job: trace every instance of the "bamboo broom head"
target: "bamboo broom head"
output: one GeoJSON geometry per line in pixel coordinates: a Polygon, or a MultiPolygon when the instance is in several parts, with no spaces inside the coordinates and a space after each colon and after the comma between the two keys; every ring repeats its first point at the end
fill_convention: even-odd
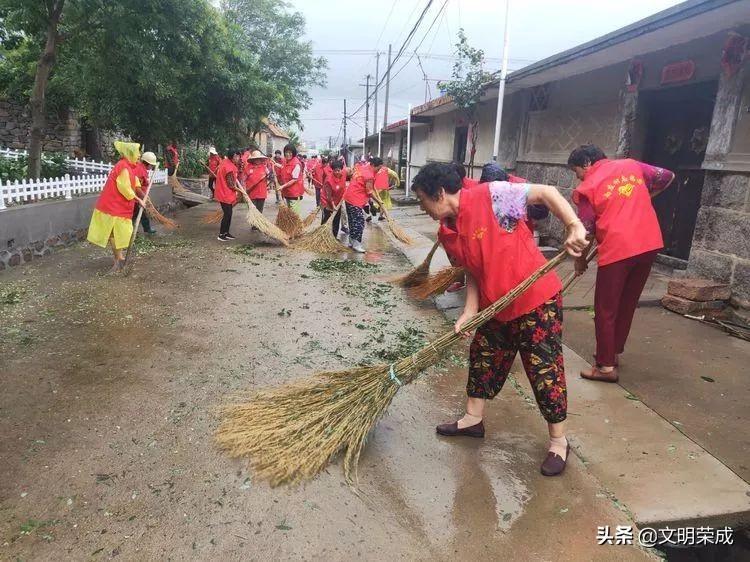
{"type": "Polygon", "coordinates": [[[246,219],[249,225],[256,228],[264,234],[280,242],[286,246],[289,246],[289,236],[275,225],[266,219],[257,209],[252,203],[245,192],[243,190],[242,195],[247,207],[246,219]]]}
{"type": "Polygon", "coordinates": [[[223,212],[221,208],[216,210],[205,214],[200,220],[201,224],[216,224],[220,222],[223,216],[223,212]]]}
{"type": "Polygon", "coordinates": [[[424,300],[436,295],[442,294],[451,284],[464,278],[465,270],[461,267],[446,267],[434,274],[425,277],[424,281],[407,289],[408,295],[417,300],[424,300]]]}
{"type": "Polygon", "coordinates": [[[403,243],[407,245],[412,245],[414,242],[408,235],[402,227],[395,222],[396,221],[389,216],[391,215],[386,215],[387,224],[392,234],[399,240],[403,243]]]}
{"type": "Polygon", "coordinates": [[[326,221],[311,232],[301,237],[291,245],[295,249],[327,254],[334,254],[346,251],[349,249],[340,243],[333,234],[330,224],[326,221]]]}
{"type": "Polygon", "coordinates": [[[422,263],[405,275],[390,279],[389,281],[403,288],[413,287],[422,283],[428,278],[431,261],[440,243],[439,241],[436,241],[422,263]]]}
{"type": "Polygon", "coordinates": [[[299,216],[283,202],[278,205],[278,213],[274,224],[285,233],[289,238],[293,238],[299,235],[303,230],[303,224],[299,216]]]}
{"type": "Polygon", "coordinates": [[[176,175],[168,176],[168,182],[173,191],[182,192],[189,192],[189,190],[182,185],[177,178],[176,175]]]}
{"type": "MultiPolygon", "coordinates": [[[[343,467],[348,482],[356,481],[358,461],[368,435],[385,412],[401,386],[410,383],[425,369],[434,364],[462,336],[450,330],[415,353],[390,365],[374,365],[333,372],[325,372],[306,379],[273,389],[259,392],[226,407],[216,436],[219,446],[233,457],[250,457],[249,463],[259,477],[268,480],[272,486],[297,483],[317,476],[339,452],[344,454],[343,467]]],[[[503,297],[471,318],[463,326],[464,330],[471,331],[488,321],[509,305],[532,284],[560,263],[566,257],[563,251],[503,297]]]]}
{"type": "Polygon", "coordinates": [[[165,216],[159,212],[150,199],[147,199],[146,204],[145,210],[150,218],[158,222],[168,230],[174,230],[179,228],[179,224],[172,219],[165,216]]]}
{"type": "Polygon", "coordinates": [[[302,222],[304,228],[309,228],[313,224],[317,217],[321,209],[321,206],[317,206],[302,222]]]}

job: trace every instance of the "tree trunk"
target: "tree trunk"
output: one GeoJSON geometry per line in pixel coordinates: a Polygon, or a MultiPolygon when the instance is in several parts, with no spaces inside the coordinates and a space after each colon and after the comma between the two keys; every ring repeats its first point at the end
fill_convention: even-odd
{"type": "Polygon", "coordinates": [[[39,178],[41,171],[41,163],[42,143],[45,131],[46,123],[45,95],[50,73],[55,62],[58,39],[58,26],[62,12],[64,0],[56,0],[50,5],[46,42],[38,63],[32,92],[30,97],[31,125],[28,164],[28,177],[34,179],[39,178]]]}
{"type": "Polygon", "coordinates": [[[478,129],[479,125],[478,120],[472,117],[470,121],[470,149],[469,168],[468,173],[469,177],[473,179],[473,169],[475,157],[476,149],[476,144],[478,136],[478,129]]]}

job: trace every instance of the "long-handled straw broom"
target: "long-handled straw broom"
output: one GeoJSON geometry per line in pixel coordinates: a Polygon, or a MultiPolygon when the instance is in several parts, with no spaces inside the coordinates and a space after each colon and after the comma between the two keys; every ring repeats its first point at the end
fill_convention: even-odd
{"type": "Polygon", "coordinates": [[[145,211],[149,217],[149,218],[158,222],[168,230],[174,230],[179,228],[179,224],[174,220],[163,215],[156,207],[149,196],[145,200],[146,204],[145,211]]]}
{"type": "Polygon", "coordinates": [[[287,247],[289,244],[289,238],[286,233],[265,218],[261,212],[260,213],[250,199],[247,193],[241,185],[237,182],[236,186],[243,198],[247,206],[247,212],[246,219],[249,225],[256,228],[264,234],[281,242],[287,247]]]}
{"type": "MultiPolygon", "coordinates": [[[[575,285],[575,283],[580,277],[574,270],[568,275],[563,283],[563,287],[562,291],[564,294],[575,285]]],[[[589,264],[598,253],[597,243],[593,241],[586,257],[586,263],[589,264]]]]}
{"type": "Polygon", "coordinates": [[[401,287],[406,288],[413,287],[422,283],[428,278],[429,274],[430,264],[433,257],[440,244],[439,240],[436,240],[432,247],[426,256],[422,263],[405,275],[394,278],[389,281],[401,287]]]}
{"type": "MultiPolygon", "coordinates": [[[[130,271],[127,267],[129,263],[129,259],[131,255],[131,251],[138,233],[138,229],[144,209],[141,205],[139,208],[133,228],[133,230],[129,244],[127,248],[125,258],[122,269],[124,275],[127,276],[130,271]]],[[[144,194],[144,199],[147,200],[152,186],[152,181],[155,170],[155,168],[148,173],[148,185],[144,194]]],[[[132,270],[132,261],[130,265],[132,270]]]]}
{"type": "Polygon", "coordinates": [[[392,234],[399,240],[405,244],[410,245],[414,243],[413,241],[403,229],[390,215],[390,214],[385,208],[382,199],[378,196],[377,191],[373,190],[372,196],[380,206],[389,228],[392,234]]]}
{"type": "MultiPolygon", "coordinates": [[[[273,389],[257,392],[246,401],[227,406],[216,436],[220,447],[233,457],[250,457],[249,463],[259,477],[267,479],[272,486],[295,483],[314,477],[326,467],[340,451],[344,454],[344,473],[349,482],[356,480],[358,460],[370,431],[382,416],[401,387],[414,381],[423,370],[438,361],[443,353],[462,337],[451,330],[413,354],[393,363],[360,367],[334,372],[324,372],[310,378],[273,389]]],[[[566,258],[566,252],[561,252],[503,297],[471,318],[462,327],[462,331],[471,331],[487,322],[539,279],[561,263],[566,258]]]]}
{"type": "Polygon", "coordinates": [[[464,267],[450,266],[444,268],[433,274],[428,276],[422,281],[406,289],[409,296],[417,300],[425,300],[433,296],[444,293],[454,282],[462,281],[465,277],[465,271],[464,267]]]}
{"type": "Polygon", "coordinates": [[[341,207],[343,203],[343,197],[342,201],[335,207],[328,220],[309,233],[301,237],[293,244],[293,248],[303,250],[321,253],[330,254],[349,251],[349,248],[345,246],[334,236],[330,222],[341,207]]]}

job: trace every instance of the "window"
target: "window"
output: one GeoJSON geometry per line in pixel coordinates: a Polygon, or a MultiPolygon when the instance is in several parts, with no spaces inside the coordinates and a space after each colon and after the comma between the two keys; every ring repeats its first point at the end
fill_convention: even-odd
{"type": "Polygon", "coordinates": [[[453,158],[454,162],[465,163],[466,158],[468,135],[468,126],[455,127],[453,158]]]}
{"type": "Polygon", "coordinates": [[[542,111],[547,110],[549,98],[549,88],[547,84],[546,84],[532,88],[531,93],[531,97],[529,109],[531,111],[542,111]]]}

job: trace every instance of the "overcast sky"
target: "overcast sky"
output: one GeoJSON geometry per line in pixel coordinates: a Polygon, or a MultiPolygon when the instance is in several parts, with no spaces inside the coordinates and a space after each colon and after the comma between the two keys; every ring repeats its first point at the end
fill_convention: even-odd
{"type": "MultiPolygon", "coordinates": [[[[392,43],[394,56],[426,5],[428,0],[372,0],[368,2],[346,0],[297,0],[290,2],[292,8],[303,13],[307,21],[306,36],[313,44],[314,52],[326,58],[329,64],[327,87],[313,89],[313,105],[303,112],[303,139],[318,143],[319,148],[327,146],[329,136],[341,142],[343,99],[347,98],[347,110],[350,115],[361,106],[365,98],[365,76],[370,73],[374,85],[376,68],[375,51],[381,51],[380,72],[385,73],[387,44],[392,43]]],[[[425,101],[425,75],[430,89],[427,93],[428,100],[438,96],[435,80],[450,78],[457,30],[463,26],[471,45],[485,51],[488,70],[499,70],[503,39],[505,0],[434,0],[404,55],[393,67],[388,121],[393,122],[406,117],[409,102],[417,106],[425,101]]],[[[583,0],[511,0],[510,59],[509,70],[514,70],[632,23],[679,3],[673,0],[630,0],[626,2],[583,0]]],[[[354,140],[363,136],[365,112],[362,108],[348,122],[347,133],[354,140]]],[[[382,121],[384,96],[381,89],[378,121],[382,121]]],[[[371,106],[369,131],[373,131],[373,110],[371,106]]]]}

